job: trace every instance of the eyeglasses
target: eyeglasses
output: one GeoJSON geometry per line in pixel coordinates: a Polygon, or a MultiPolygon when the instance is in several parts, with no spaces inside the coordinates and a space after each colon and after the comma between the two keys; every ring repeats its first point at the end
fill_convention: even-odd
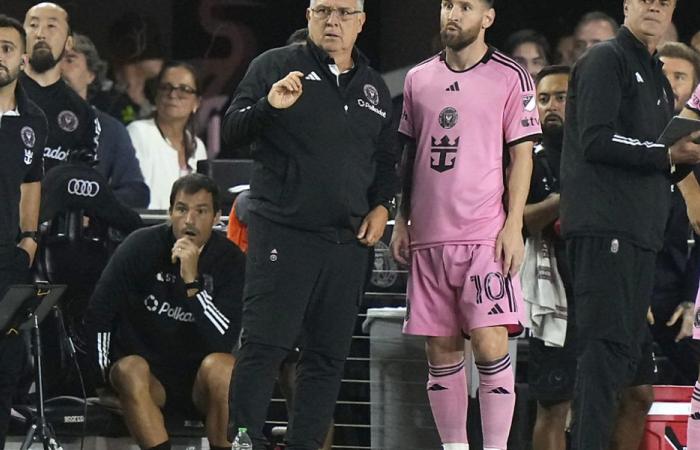
{"type": "Polygon", "coordinates": [[[360,14],[364,11],[358,10],[354,10],[347,8],[334,8],[323,6],[318,6],[310,9],[314,16],[319,19],[324,20],[329,19],[331,15],[335,12],[342,21],[348,21],[355,15],[360,14]]]}
{"type": "Polygon", "coordinates": [[[161,93],[165,95],[169,95],[175,91],[176,97],[185,97],[193,95],[197,93],[197,90],[189,86],[185,85],[181,85],[175,86],[169,83],[163,83],[158,85],[157,90],[161,93]]]}

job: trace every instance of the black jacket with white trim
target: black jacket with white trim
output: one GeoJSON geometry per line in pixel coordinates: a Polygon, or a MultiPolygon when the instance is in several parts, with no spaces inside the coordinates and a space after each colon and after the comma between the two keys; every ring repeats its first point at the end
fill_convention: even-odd
{"type": "Polygon", "coordinates": [[[367,60],[357,49],[353,53],[354,68],[348,74],[336,75],[329,68],[335,61],[309,40],[306,45],[295,45],[271,50],[254,59],[237,90],[222,127],[222,136],[229,145],[239,146],[253,142],[252,153],[255,162],[251,182],[251,211],[275,222],[323,234],[334,239],[352,240],[364,216],[377,205],[389,205],[398,189],[395,148],[396,130],[392,129],[391,115],[392,105],[390,93],[380,75],[368,66],[367,60]],[[293,71],[300,71],[304,74],[302,95],[291,108],[276,111],[266,99],[272,85],[293,71]]]}
{"type": "Polygon", "coordinates": [[[206,355],[215,352],[232,352],[239,336],[242,305],[241,301],[245,268],[245,256],[234,244],[215,231],[200,254],[198,265],[202,287],[195,297],[189,299],[179,272],[179,262],[172,264],[170,257],[175,240],[170,224],[163,224],[135,231],[119,246],[102,275],[91,298],[86,315],[87,339],[91,368],[105,376],[111,361],[129,355],[140,355],[151,364],[174,368],[190,368],[199,364],[206,355]]]}
{"type": "MultiPolygon", "coordinates": [[[[622,27],[616,38],[592,47],[575,65],[569,86],[566,109],[565,135],[561,166],[561,219],[562,231],[565,238],[581,236],[615,237],[627,240],[640,247],[657,251],[662,247],[666,221],[669,209],[671,174],[667,147],[655,143],[673,114],[674,98],[670,85],[662,72],[662,64],[626,27],[622,27]]],[[[679,179],[690,169],[681,166],[673,177],[679,179]]]]}

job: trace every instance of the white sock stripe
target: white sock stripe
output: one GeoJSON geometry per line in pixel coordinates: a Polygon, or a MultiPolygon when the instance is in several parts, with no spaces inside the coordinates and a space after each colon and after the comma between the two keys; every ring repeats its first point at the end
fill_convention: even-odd
{"type": "Polygon", "coordinates": [[[203,291],[200,293],[204,295],[204,301],[209,309],[209,310],[216,314],[220,318],[222,322],[227,324],[231,323],[231,322],[214,304],[213,300],[211,296],[207,291],[203,291]]]}
{"type": "Polygon", "coordinates": [[[228,329],[228,325],[223,323],[208,310],[205,304],[205,301],[201,295],[196,295],[203,309],[204,314],[217,329],[222,335],[225,334],[225,330],[228,329]]]}

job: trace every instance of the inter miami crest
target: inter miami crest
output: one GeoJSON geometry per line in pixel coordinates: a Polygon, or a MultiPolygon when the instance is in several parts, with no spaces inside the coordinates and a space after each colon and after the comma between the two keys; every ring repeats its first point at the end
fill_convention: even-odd
{"type": "Polygon", "coordinates": [[[28,126],[24,126],[20,131],[22,141],[27,148],[33,148],[35,144],[36,139],[34,130],[28,126]]]}
{"type": "Polygon", "coordinates": [[[433,137],[430,138],[432,143],[431,148],[431,168],[440,173],[445,172],[454,168],[456,159],[456,154],[458,150],[460,138],[458,136],[453,143],[448,136],[444,136],[439,142],[433,137]]]}
{"type": "Polygon", "coordinates": [[[57,120],[59,127],[63,130],[67,132],[73,132],[78,128],[79,122],[78,118],[75,113],[69,110],[65,110],[58,114],[57,120]]]}
{"type": "Polygon", "coordinates": [[[458,113],[456,109],[452,107],[448,107],[443,109],[440,113],[439,118],[439,122],[440,126],[444,129],[451,129],[457,124],[458,120],[458,113]]]}
{"type": "Polygon", "coordinates": [[[367,84],[366,84],[363,89],[365,95],[367,99],[372,105],[377,106],[379,103],[379,94],[377,90],[373,85],[367,84]]]}

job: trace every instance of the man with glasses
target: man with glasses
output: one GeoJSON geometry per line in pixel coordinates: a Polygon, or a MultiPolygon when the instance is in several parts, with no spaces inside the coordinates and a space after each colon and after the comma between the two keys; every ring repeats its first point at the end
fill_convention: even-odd
{"type": "Polygon", "coordinates": [[[61,67],[59,63],[67,50],[72,47],[72,35],[67,12],[61,7],[53,3],[39,3],[26,12],[24,27],[27,34],[27,48],[29,56],[29,63],[20,81],[27,94],[46,114],[49,125],[49,134],[44,151],[44,166],[47,171],[61,162],[71,159],[95,161],[100,132],[100,124],[93,109],[61,79],[61,67]]]}
{"type": "Polygon", "coordinates": [[[369,250],[383,235],[391,203],[397,186],[391,124],[391,96],[385,84],[354,45],[366,19],[362,0],[312,0],[307,11],[309,38],[307,45],[294,45],[272,50],[254,59],[224,119],[222,134],[225,141],[236,146],[253,142],[255,163],[251,182],[248,257],[240,354],[231,389],[231,432],[246,426],[257,450],[266,448],[263,429],[275,378],[282,362],[299,339],[301,351],[297,368],[296,397],[287,438],[290,450],[317,450],[321,445],[334,411],[345,360],[349,350],[367,268],[369,250]]]}

